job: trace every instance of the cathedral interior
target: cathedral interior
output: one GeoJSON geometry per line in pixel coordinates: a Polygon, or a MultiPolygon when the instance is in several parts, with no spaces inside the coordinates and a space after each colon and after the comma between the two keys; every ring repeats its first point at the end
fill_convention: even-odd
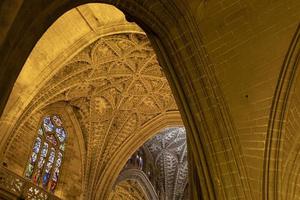
{"type": "Polygon", "coordinates": [[[300,61],[300,0],[69,0],[1,0],[0,8],[0,199],[9,200],[165,200],[239,199],[260,200],[300,200],[300,82],[297,69],[300,61]]]}

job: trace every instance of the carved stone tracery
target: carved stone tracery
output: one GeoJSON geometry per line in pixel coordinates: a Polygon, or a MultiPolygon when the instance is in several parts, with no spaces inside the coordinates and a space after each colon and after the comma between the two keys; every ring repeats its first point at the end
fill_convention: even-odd
{"type": "Polygon", "coordinates": [[[189,192],[187,191],[188,179],[188,169],[187,152],[185,128],[181,127],[173,127],[171,128],[166,128],[160,131],[157,135],[150,139],[141,147],[135,152],[127,162],[122,171],[119,175],[114,185],[113,191],[111,192],[110,196],[114,194],[118,190],[117,187],[122,181],[129,179],[139,182],[147,199],[174,200],[183,200],[189,198],[189,192]]]}
{"type": "Polygon", "coordinates": [[[158,168],[159,174],[159,181],[160,199],[168,199],[172,200],[183,199],[185,191],[184,190],[188,181],[188,166],[187,155],[186,136],[185,129],[177,127],[175,128],[167,128],[162,131],[152,139],[147,142],[144,146],[151,154],[156,168],[158,168]]]}
{"type": "Polygon", "coordinates": [[[110,194],[108,199],[111,200],[145,200],[147,199],[141,187],[136,180],[126,180],[121,182],[116,185],[114,190],[110,194]]]}
{"type": "MultiPolygon", "coordinates": [[[[169,111],[178,110],[167,81],[158,63],[154,52],[146,36],[142,34],[121,34],[103,37],[84,49],[64,66],[48,81],[44,85],[31,102],[13,129],[14,135],[11,139],[11,143],[17,142],[14,138],[22,137],[25,134],[23,128],[28,125],[29,117],[43,108],[56,102],[63,101],[71,105],[78,120],[80,125],[87,149],[85,159],[85,175],[84,180],[86,198],[92,198],[96,186],[99,181],[100,177],[110,158],[117,152],[119,147],[124,143],[126,139],[133,135],[142,128],[145,123],[152,119],[169,111]]],[[[7,149],[7,152],[11,151],[15,151],[15,149],[7,149]]]]}

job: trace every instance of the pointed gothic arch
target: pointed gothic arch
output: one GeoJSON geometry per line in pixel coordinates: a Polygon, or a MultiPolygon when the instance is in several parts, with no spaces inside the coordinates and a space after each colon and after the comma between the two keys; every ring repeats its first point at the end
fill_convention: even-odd
{"type": "Polygon", "coordinates": [[[41,185],[45,189],[50,191],[50,192],[54,193],[57,184],[58,184],[60,173],[62,163],[63,163],[65,147],[68,133],[64,130],[64,125],[62,117],[56,114],[49,116],[44,116],[41,121],[40,127],[37,131],[37,135],[35,140],[33,146],[25,172],[25,177],[33,181],[34,184],[41,185]]]}
{"type": "MultiPolygon", "coordinates": [[[[192,196],[213,199],[226,196],[233,197],[242,196],[247,197],[251,196],[243,161],[241,154],[239,142],[236,138],[236,131],[231,120],[230,114],[217,82],[213,68],[202,47],[201,39],[195,34],[200,31],[190,13],[185,8],[184,3],[166,2],[157,0],[144,2],[132,1],[96,1],[114,5],[122,10],[139,23],[149,36],[157,52],[161,64],[164,68],[180,108],[188,134],[188,139],[192,172],[191,177],[193,177],[191,185],[195,185],[192,196]],[[233,166],[226,165],[226,171],[236,171],[229,178],[225,178],[225,174],[217,164],[219,157],[225,158],[227,163],[234,162],[233,166]],[[233,192],[225,192],[224,185],[233,185],[233,192]],[[235,185],[243,185],[243,192],[239,193],[235,185]],[[222,155],[217,153],[217,149],[231,149],[230,152],[224,150],[222,155]],[[216,138],[219,144],[212,144],[216,138]],[[197,192],[201,190],[201,195],[197,192]]],[[[70,2],[57,0],[46,3],[38,1],[23,2],[22,8],[15,19],[16,23],[10,28],[8,39],[4,41],[6,46],[11,47],[5,50],[1,48],[1,66],[5,66],[1,79],[1,91],[4,91],[1,102],[1,108],[3,109],[13,84],[27,57],[36,42],[50,25],[62,14],[71,8],[90,1],[70,2]],[[34,16],[27,16],[27,9],[31,9],[34,16]],[[14,68],[13,72],[8,72],[9,67],[14,68]],[[18,29],[27,27],[24,32],[18,29]],[[22,32],[22,36],[17,34],[22,32]]]]}
{"type": "MultiPolygon", "coordinates": [[[[81,129],[76,117],[72,108],[64,102],[57,102],[53,104],[47,105],[29,113],[23,113],[23,118],[16,123],[13,128],[14,134],[12,134],[6,148],[3,152],[3,161],[6,165],[7,169],[16,174],[13,176],[20,176],[21,186],[20,190],[15,195],[19,197],[30,198],[40,195],[40,198],[45,198],[50,195],[54,200],[58,197],[71,198],[72,195],[78,196],[82,195],[84,184],[82,177],[84,176],[84,162],[86,154],[86,149],[81,129]],[[54,116],[59,116],[62,122],[62,126],[55,126],[55,121],[48,121],[54,116]],[[71,195],[68,191],[70,186],[76,188],[71,195]],[[40,137],[40,146],[38,151],[36,141],[40,137]],[[44,119],[52,124],[44,126],[44,119]],[[63,141],[62,127],[64,130],[66,137],[63,141]],[[55,128],[59,128],[57,135],[55,128]],[[64,146],[57,146],[60,144],[64,144],[64,146]],[[30,170],[29,165],[33,165],[30,170]],[[32,155],[37,152],[36,156],[32,155]],[[55,196],[51,196],[53,192],[55,196]],[[33,185],[39,186],[39,188],[34,186],[33,185]],[[46,190],[49,194],[45,193],[46,190]],[[44,147],[44,152],[42,151],[44,147]]],[[[11,186],[8,190],[16,190],[15,186],[11,186]]],[[[13,183],[16,180],[8,180],[13,183]]]]}
{"type": "MultiPolygon", "coordinates": [[[[283,62],[277,83],[271,110],[266,139],[266,146],[264,154],[264,165],[262,190],[263,192],[263,199],[290,199],[294,198],[296,188],[299,181],[299,177],[298,174],[300,170],[299,159],[299,149],[300,145],[299,140],[299,136],[289,133],[288,129],[292,126],[297,127],[297,122],[293,122],[294,121],[300,119],[292,112],[298,109],[297,103],[298,105],[299,85],[299,73],[300,51],[300,25],[298,25],[283,62]],[[288,120],[292,119],[292,123],[288,120]]],[[[296,127],[294,131],[298,131],[296,127]]]]}

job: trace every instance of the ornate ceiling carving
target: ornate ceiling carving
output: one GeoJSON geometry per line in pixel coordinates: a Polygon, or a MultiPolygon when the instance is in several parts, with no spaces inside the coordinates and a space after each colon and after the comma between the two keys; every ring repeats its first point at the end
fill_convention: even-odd
{"type": "Polygon", "coordinates": [[[115,188],[110,194],[108,199],[111,200],[145,200],[147,199],[142,189],[136,180],[126,180],[119,183],[115,186],[115,188]]]}
{"type": "Polygon", "coordinates": [[[175,200],[180,200],[187,199],[189,194],[186,189],[188,181],[188,172],[187,149],[185,128],[181,127],[174,127],[170,128],[166,128],[161,131],[155,136],[149,140],[137,151],[131,156],[117,180],[115,184],[116,185],[127,179],[131,179],[143,183],[142,187],[146,192],[148,199],[175,200]]]}
{"type": "Polygon", "coordinates": [[[160,199],[176,200],[184,198],[184,190],[188,180],[188,168],[187,153],[186,136],[185,129],[177,127],[175,128],[166,128],[143,146],[151,153],[154,164],[155,162],[155,167],[158,168],[159,173],[160,199]]]}
{"type": "Polygon", "coordinates": [[[106,165],[111,157],[115,154],[126,139],[133,135],[142,128],[145,123],[152,119],[169,111],[178,110],[167,81],[158,63],[154,52],[148,40],[144,34],[128,34],[111,35],[101,38],[87,47],[79,53],[63,67],[48,81],[44,85],[39,92],[33,99],[16,125],[13,131],[17,137],[25,133],[21,128],[32,114],[49,105],[56,102],[63,101],[72,106],[81,127],[85,144],[87,148],[87,155],[85,155],[85,187],[86,199],[93,196],[92,192],[95,188],[106,165]]]}
{"type": "Polygon", "coordinates": [[[157,200],[159,199],[155,190],[151,182],[148,178],[146,174],[141,170],[132,168],[128,168],[128,169],[123,170],[118,177],[114,185],[114,187],[113,191],[115,191],[116,185],[117,185],[121,182],[125,181],[126,180],[132,180],[137,182],[142,189],[142,190],[144,194],[145,200],[157,200]]]}

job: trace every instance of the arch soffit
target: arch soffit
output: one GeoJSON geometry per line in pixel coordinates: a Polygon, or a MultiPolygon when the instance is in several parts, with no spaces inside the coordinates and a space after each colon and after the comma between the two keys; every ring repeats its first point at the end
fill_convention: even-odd
{"type": "MultiPolygon", "coordinates": [[[[26,116],[27,118],[30,114],[35,112],[44,107],[47,107],[47,104],[50,104],[48,103],[44,103],[44,99],[42,98],[41,97],[41,101],[33,101],[34,104],[30,106],[32,107],[28,109],[27,109],[23,119],[20,119],[20,123],[21,122],[25,120],[26,122],[26,116]]],[[[173,117],[172,113],[175,114],[173,113],[177,114],[175,115],[180,118],[180,115],[178,111],[177,112],[172,112],[165,110],[167,111],[162,111],[163,114],[161,115],[166,116],[170,119],[168,120],[172,120],[174,119],[174,115],[173,117]]],[[[153,59],[155,57],[151,56],[150,57],[149,59],[153,59]]],[[[47,93],[48,90],[45,90],[45,91],[41,93],[47,93]]],[[[172,100],[172,105],[169,105],[172,107],[174,100],[172,100]]],[[[159,124],[160,124],[159,120],[158,122],[154,124],[159,124]]],[[[166,83],[166,80],[162,81],[165,83],[166,83]]],[[[147,43],[148,44],[149,44],[148,40],[147,43]]],[[[146,122],[143,126],[145,126],[146,122]]],[[[142,38],[146,39],[145,37],[142,38]]],[[[154,51],[152,50],[151,50],[152,52],[154,51]]],[[[167,92],[170,93],[170,91],[167,92]]],[[[154,125],[152,126],[156,127],[154,125]]],[[[177,125],[176,123],[175,125],[177,125]]],[[[181,119],[180,120],[181,122],[181,119]]]]}
{"type": "MultiPolygon", "coordinates": [[[[61,47],[61,53],[47,65],[41,68],[39,74],[36,79],[31,79],[30,87],[20,91],[13,88],[9,100],[12,100],[14,102],[6,106],[0,120],[0,126],[3,133],[10,133],[14,125],[34,97],[47,81],[58,71],[71,59],[77,54],[85,48],[94,42],[98,39],[102,37],[118,34],[127,33],[132,33],[145,34],[142,29],[135,24],[124,21],[125,22],[120,23],[116,23],[95,27],[90,31],[82,35],[79,39],[69,46],[61,47]],[[30,96],[26,95],[30,93],[30,96]],[[16,101],[13,100],[16,98],[16,101]]],[[[22,72],[30,68],[32,64],[26,62],[24,66],[20,75],[22,75],[22,72]]],[[[47,43],[44,42],[44,44],[38,46],[32,53],[39,50],[39,48],[47,48],[47,43]]],[[[8,135],[4,135],[1,146],[5,145],[8,135]]],[[[17,87],[18,85],[19,77],[16,82],[17,87]]],[[[48,38],[51,38],[51,35],[47,35],[48,38]]],[[[33,56],[30,54],[29,59],[33,56]]],[[[48,39],[46,37],[44,41],[48,39]]],[[[48,28],[51,29],[52,27],[48,28]]]]}
{"type": "MultiPolygon", "coordinates": [[[[84,170],[84,166],[83,166],[85,158],[86,153],[86,149],[81,129],[76,117],[71,106],[70,106],[64,102],[58,102],[47,106],[42,109],[41,110],[42,115],[44,116],[57,114],[63,116],[64,127],[67,131],[67,133],[73,133],[76,137],[79,144],[80,150],[81,151],[82,165],[82,166],[84,170]]],[[[41,117],[40,121],[37,126],[36,130],[38,130],[38,126],[40,126],[42,118],[41,117]]],[[[10,147],[8,146],[7,150],[10,147]]]]}
{"type": "MultiPolygon", "coordinates": [[[[112,35],[126,33],[131,33],[146,34],[142,31],[135,25],[131,26],[125,25],[124,27],[116,25],[112,27],[107,27],[108,29],[99,28],[100,32],[99,34],[94,32],[91,32],[84,36],[70,48],[68,48],[67,52],[59,56],[54,60],[51,63],[46,70],[50,73],[44,73],[47,74],[40,77],[40,82],[36,80],[35,86],[30,91],[26,90],[20,94],[20,93],[12,91],[11,95],[19,96],[28,92],[32,95],[28,98],[22,99],[17,99],[14,105],[12,105],[8,108],[4,112],[0,119],[0,126],[3,133],[10,133],[17,121],[30,103],[33,98],[37,94],[47,81],[51,79],[53,75],[71,59],[72,59],[74,55],[81,51],[99,38],[112,35]],[[103,34],[100,33],[104,31],[103,34]],[[105,31],[108,31],[107,34],[105,31]],[[88,43],[86,42],[88,39],[88,43]]],[[[8,135],[4,135],[1,141],[2,142],[1,146],[3,146],[7,139],[8,135]]],[[[41,107],[37,107],[36,110],[41,107]]],[[[44,69],[43,73],[46,71],[44,69]]]]}
{"type": "Polygon", "coordinates": [[[114,186],[123,181],[129,180],[133,180],[137,181],[140,186],[143,190],[143,191],[146,195],[148,199],[149,200],[158,200],[158,197],[156,192],[147,176],[143,171],[134,169],[127,169],[129,170],[122,171],[114,184],[114,186]]]}
{"type": "Polygon", "coordinates": [[[154,136],[160,131],[165,128],[169,127],[173,127],[184,126],[179,111],[171,111],[162,114],[154,118],[148,122],[135,134],[128,138],[113,156],[109,163],[106,166],[104,170],[107,173],[103,173],[96,184],[96,192],[95,190],[96,199],[105,199],[111,190],[118,177],[118,176],[125,165],[127,161],[133,153],[137,151],[143,144],[154,136]]]}
{"type": "MultiPolygon", "coordinates": [[[[59,102],[52,104],[40,109],[38,112],[32,113],[32,115],[38,114],[40,117],[37,123],[32,124],[35,128],[36,131],[31,132],[35,139],[37,135],[37,131],[42,123],[43,117],[50,115],[58,115],[62,118],[63,126],[67,133],[67,138],[73,138],[76,140],[74,141],[79,143],[78,144],[80,155],[79,154],[80,162],[80,172],[83,177],[84,175],[84,167],[85,169],[84,163],[86,155],[86,150],[81,129],[78,122],[76,117],[71,107],[64,102],[59,102]]],[[[31,148],[27,148],[29,153],[24,154],[24,158],[21,159],[23,164],[21,171],[18,169],[10,169],[21,176],[26,168],[27,163],[29,154],[32,148],[32,143],[35,141],[31,140],[33,141],[28,141],[31,148]],[[25,158],[25,162],[23,162],[24,160],[25,158]]],[[[6,158],[7,152],[10,151],[10,148],[14,141],[13,137],[11,141],[8,145],[6,149],[3,154],[4,157],[3,160],[10,159],[6,158]]],[[[68,145],[68,139],[67,139],[66,146],[66,153],[70,153],[68,145]]],[[[65,172],[63,172],[60,179],[64,179],[67,177],[65,172]]],[[[69,167],[63,165],[61,170],[63,171],[69,167]]],[[[80,183],[83,191],[84,186],[84,182],[80,183]]],[[[58,190],[62,189],[61,188],[59,183],[58,190]]]]}
{"type": "MultiPolygon", "coordinates": [[[[63,123],[65,124],[64,127],[69,135],[70,133],[74,135],[76,137],[76,141],[78,142],[80,153],[81,167],[81,171],[82,177],[84,177],[85,171],[86,150],[86,147],[84,141],[83,134],[76,116],[75,115],[71,106],[64,102],[58,102],[53,104],[52,104],[45,107],[42,109],[42,111],[46,117],[46,115],[58,114],[63,116],[63,123]]],[[[82,190],[84,189],[84,182],[83,180],[81,184],[82,190]]],[[[65,168],[63,165],[62,171],[64,167],[65,168]]],[[[65,174],[63,171],[63,175],[65,174]]],[[[62,177],[63,178],[66,176],[62,177]]]]}
{"type": "MultiPolygon", "coordinates": [[[[263,192],[263,199],[274,199],[279,196],[282,188],[280,179],[284,176],[289,176],[289,173],[281,170],[282,164],[283,141],[283,134],[285,133],[286,123],[290,108],[296,92],[294,91],[297,86],[296,79],[296,75],[297,77],[299,72],[300,50],[300,26],[299,24],[290,45],[289,49],[285,57],[279,76],[273,100],[270,114],[267,134],[266,139],[265,151],[264,156],[264,165],[262,190],[263,192]]],[[[297,150],[300,144],[296,140],[289,151],[297,150]]],[[[288,156],[287,159],[284,159],[287,165],[295,157],[291,156],[288,156]]],[[[300,164],[297,169],[300,170],[300,164]]]]}
{"type": "Polygon", "coordinates": [[[299,171],[300,173],[300,145],[299,122],[299,94],[300,96],[299,88],[300,84],[299,67],[299,62],[300,56],[298,55],[297,59],[293,64],[298,65],[290,92],[288,101],[287,99],[286,113],[283,120],[282,132],[278,140],[280,140],[279,153],[276,159],[278,163],[278,178],[277,182],[279,183],[280,194],[282,199],[296,199],[299,195],[297,187],[299,187],[300,176],[299,171]]]}
{"type": "MultiPolygon", "coordinates": [[[[156,49],[160,53],[159,58],[165,68],[166,73],[180,108],[183,112],[183,118],[187,128],[191,149],[196,150],[191,152],[196,167],[195,169],[198,177],[205,177],[205,183],[200,181],[202,196],[214,199],[219,195],[224,196],[224,190],[218,186],[219,178],[222,182],[221,171],[216,164],[218,160],[216,156],[207,156],[212,154],[216,154],[214,149],[206,145],[210,143],[209,135],[215,134],[220,138],[231,138],[232,154],[225,152],[228,161],[233,160],[237,163],[234,167],[233,171],[238,171],[237,178],[240,184],[243,184],[245,189],[243,195],[249,196],[250,190],[241,154],[239,141],[233,136],[235,132],[226,103],[220,92],[216,78],[209,61],[202,46],[201,38],[197,35],[199,27],[195,24],[195,20],[186,8],[183,2],[173,2],[149,1],[141,3],[132,0],[126,1],[98,1],[62,2],[57,0],[51,2],[47,8],[43,9],[44,2],[42,6],[37,0],[36,5],[41,6],[37,9],[33,9],[37,14],[34,20],[22,20],[25,14],[22,11],[15,19],[20,20],[22,24],[30,24],[28,30],[36,30],[36,34],[32,34],[32,31],[25,31],[21,37],[27,37],[26,43],[18,37],[14,38],[14,34],[9,34],[12,38],[10,42],[15,46],[19,47],[17,51],[9,51],[5,53],[4,59],[0,59],[4,66],[10,66],[15,67],[15,73],[10,73],[6,72],[7,78],[0,79],[3,80],[4,84],[0,84],[5,92],[2,97],[1,108],[3,109],[10,90],[14,81],[33,45],[45,30],[55,20],[64,12],[69,9],[84,3],[95,2],[108,3],[114,5],[127,13],[134,18],[147,32],[151,36],[150,38],[156,49]],[[15,55],[24,55],[15,62],[15,55]],[[213,119],[215,123],[209,123],[209,119],[213,119]],[[178,74],[183,74],[179,79],[178,74]],[[206,77],[201,79],[198,77],[206,77]]],[[[18,27],[12,27],[10,33],[17,32],[18,27]]],[[[31,3],[36,4],[32,1],[23,7],[29,7],[31,3]]],[[[228,195],[238,195],[237,191],[228,195]]],[[[227,149],[220,141],[220,145],[227,149]]]]}
{"type": "MultiPolygon", "coordinates": [[[[84,35],[75,42],[70,47],[66,47],[66,49],[62,49],[63,53],[59,55],[54,59],[47,65],[42,69],[41,69],[37,79],[31,81],[29,89],[25,88],[25,90],[19,91],[14,91],[14,87],[10,95],[9,100],[14,96],[22,94],[26,95],[27,92],[31,95],[25,99],[22,99],[22,102],[19,98],[12,106],[6,106],[1,118],[5,117],[6,115],[11,113],[15,109],[20,111],[20,104],[22,109],[28,104],[43,85],[43,83],[48,81],[53,75],[71,59],[77,54],[85,48],[94,42],[98,39],[103,37],[113,35],[127,33],[132,33],[145,34],[137,25],[124,23],[125,24],[118,24],[110,25],[103,27],[98,27],[94,30],[84,35]],[[18,109],[15,108],[18,107],[18,109]]],[[[27,67],[26,62],[23,69],[27,67]]],[[[18,78],[16,82],[18,85],[18,78]]]]}
{"type": "MultiPolygon", "coordinates": [[[[177,20],[178,19],[177,15],[183,15],[183,12],[174,12],[171,16],[169,12],[167,16],[166,16],[160,21],[160,17],[152,16],[150,12],[146,12],[146,8],[133,1],[123,2],[119,2],[104,0],[83,0],[79,2],[63,2],[56,0],[51,3],[48,7],[43,7],[37,3],[35,9],[37,9],[36,15],[34,16],[35,20],[29,20],[30,27],[34,27],[34,30],[36,30],[36,34],[28,33],[25,31],[22,36],[23,37],[27,34],[31,36],[27,38],[27,42],[29,41],[32,43],[27,43],[27,46],[23,46],[25,50],[26,48],[26,52],[18,53],[26,59],[29,53],[30,49],[34,46],[36,42],[42,35],[46,30],[49,27],[53,24],[55,20],[59,18],[62,14],[71,9],[77,6],[87,3],[105,3],[109,4],[114,5],[122,10],[126,13],[130,13],[132,17],[133,16],[139,16],[145,14],[145,22],[142,23],[142,20],[139,20],[139,17],[136,17],[138,22],[142,24],[145,29],[150,33],[154,33],[154,31],[156,35],[162,35],[158,33],[163,33],[162,38],[168,33],[170,33],[168,27],[171,25],[165,26],[161,23],[168,21],[169,23],[174,22],[178,23],[177,20]],[[51,13],[51,17],[47,16],[51,13]],[[46,17],[49,20],[45,20],[46,17]],[[141,14],[137,14],[140,12],[141,14]]],[[[156,2],[148,2],[149,5],[145,5],[145,7],[158,3],[160,7],[164,4],[158,1],[156,2]]],[[[23,21],[19,19],[25,13],[20,13],[15,20],[23,21]]],[[[15,42],[22,46],[22,41],[17,41],[17,37],[15,37],[15,42]]],[[[96,37],[89,42],[91,43],[98,38],[96,37]]],[[[133,31],[141,32],[141,29],[135,30],[133,31]]],[[[176,25],[174,29],[174,30],[179,29],[176,25]]],[[[15,62],[15,65],[19,65],[19,62],[15,62]]],[[[23,6],[32,6],[27,4],[23,6]]],[[[1,107],[2,111],[4,107],[1,107]]],[[[22,66],[18,67],[21,69],[22,66]]],[[[54,62],[59,62],[58,60],[54,62]]],[[[75,54],[76,52],[71,53],[75,54]]],[[[27,21],[23,22],[26,23],[27,21]]],[[[181,7],[184,8],[184,6],[181,7]]],[[[155,10],[152,11],[155,12],[155,10]]]]}

